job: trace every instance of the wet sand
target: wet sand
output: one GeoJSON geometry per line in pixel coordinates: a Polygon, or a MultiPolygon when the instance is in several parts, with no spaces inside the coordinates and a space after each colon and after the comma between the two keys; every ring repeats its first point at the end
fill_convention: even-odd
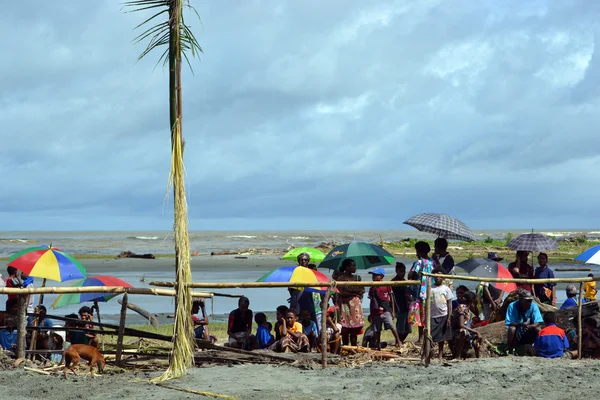
{"type": "MultiPolygon", "coordinates": [[[[490,400],[513,398],[544,398],[549,400],[579,397],[584,394],[596,393],[600,388],[600,361],[549,360],[543,359],[506,357],[502,358],[474,360],[442,365],[433,363],[428,369],[421,366],[390,364],[368,364],[361,367],[347,369],[331,367],[325,370],[284,366],[250,365],[227,367],[196,368],[180,380],[169,381],[170,385],[196,390],[230,395],[242,399],[324,399],[407,398],[482,399],[490,400]]],[[[101,399],[177,399],[200,398],[196,395],[155,386],[143,381],[159,373],[126,373],[115,375],[104,375],[95,379],[88,376],[72,377],[67,381],[58,376],[48,377],[20,371],[0,371],[0,384],[8,390],[12,400],[22,400],[38,397],[50,400],[101,399]]]]}

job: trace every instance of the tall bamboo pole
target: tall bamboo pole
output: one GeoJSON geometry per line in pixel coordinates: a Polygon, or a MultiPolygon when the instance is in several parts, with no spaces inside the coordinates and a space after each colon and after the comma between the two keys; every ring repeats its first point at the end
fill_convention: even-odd
{"type": "Polygon", "coordinates": [[[431,278],[427,278],[426,302],[425,307],[425,326],[423,338],[423,352],[422,359],[426,367],[429,366],[431,359],[431,343],[431,315],[430,317],[431,309],[431,278]]]}
{"type": "Polygon", "coordinates": [[[17,330],[17,358],[24,358],[26,354],[26,344],[27,308],[27,295],[20,295],[17,297],[18,301],[18,307],[17,330]]]}
{"type": "Polygon", "coordinates": [[[122,304],[119,326],[118,331],[118,335],[116,349],[116,357],[115,362],[117,366],[121,366],[121,359],[123,347],[123,338],[125,329],[126,315],[128,300],[128,296],[129,295],[125,294],[122,299],[121,306],[122,304]]]}
{"type": "Polygon", "coordinates": [[[583,287],[584,283],[582,282],[580,283],[579,292],[578,317],[578,359],[582,359],[582,318],[583,296],[583,287]]]}

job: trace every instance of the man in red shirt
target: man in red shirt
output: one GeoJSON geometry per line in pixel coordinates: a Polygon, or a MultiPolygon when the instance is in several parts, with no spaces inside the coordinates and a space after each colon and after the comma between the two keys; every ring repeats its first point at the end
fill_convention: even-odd
{"type": "MultiPolygon", "coordinates": [[[[374,330],[374,341],[377,349],[380,350],[380,341],[382,329],[391,330],[396,342],[397,347],[401,342],[393,321],[395,317],[395,308],[393,299],[393,294],[391,286],[378,286],[376,287],[371,287],[369,291],[370,307],[370,313],[374,330]]],[[[377,282],[382,281],[385,275],[385,271],[382,267],[377,267],[368,273],[372,275],[372,281],[377,282]]]]}

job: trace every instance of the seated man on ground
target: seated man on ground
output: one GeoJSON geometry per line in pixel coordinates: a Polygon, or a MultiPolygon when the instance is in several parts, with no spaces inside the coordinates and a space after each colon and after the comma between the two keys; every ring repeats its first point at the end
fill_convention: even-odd
{"type": "Polygon", "coordinates": [[[533,296],[530,292],[524,291],[520,295],[519,299],[509,304],[507,310],[505,321],[507,328],[507,350],[510,355],[513,352],[515,345],[530,345],[534,343],[537,338],[540,329],[543,322],[543,319],[538,306],[533,301],[533,296]]]}
{"type": "Polygon", "coordinates": [[[560,308],[561,310],[566,308],[579,306],[578,305],[577,300],[576,301],[577,295],[577,290],[575,286],[573,285],[568,285],[566,288],[566,292],[567,298],[560,308]]]}
{"type": "Polygon", "coordinates": [[[316,347],[317,343],[318,332],[316,323],[311,319],[311,313],[307,310],[303,310],[301,314],[301,320],[300,322],[303,328],[302,332],[308,337],[310,345],[310,349],[314,349],[316,347]]]}
{"type": "Polygon", "coordinates": [[[474,350],[476,359],[480,357],[480,349],[482,342],[482,334],[471,328],[471,323],[473,315],[470,309],[471,304],[476,301],[476,295],[468,290],[462,297],[458,299],[459,305],[453,312],[451,321],[453,336],[453,353],[455,358],[466,358],[466,352],[471,346],[474,350]]]}
{"type": "Polygon", "coordinates": [[[526,348],[526,354],[547,358],[559,358],[563,357],[572,358],[571,354],[568,352],[569,346],[569,342],[566,334],[564,330],[556,326],[556,316],[555,312],[546,312],[543,317],[545,326],[539,333],[537,338],[535,341],[533,346],[527,345],[526,348]]]}
{"type": "Polygon", "coordinates": [[[275,341],[278,342],[282,339],[281,338],[280,329],[283,321],[285,320],[285,316],[289,308],[285,305],[281,305],[276,308],[276,320],[277,320],[274,327],[275,333],[275,341]]]}
{"type": "Polygon", "coordinates": [[[238,302],[238,308],[232,311],[229,315],[228,327],[229,343],[230,347],[250,350],[252,347],[252,341],[251,334],[253,319],[253,312],[249,308],[249,299],[243,295],[238,302]]]}
{"type": "Polygon", "coordinates": [[[270,331],[270,324],[267,320],[266,314],[260,312],[255,315],[255,323],[257,324],[256,339],[257,349],[265,350],[272,346],[275,341],[270,331]]]}
{"type": "Polygon", "coordinates": [[[208,329],[209,320],[205,308],[205,302],[201,299],[197,299],[193,301],[191,314],[194,325],[195,339],[210,340],[208,329]],[[202,318],[196,316],[201,310],[202,318]]]}
{"type": "Polygon", "coordinates": [[[281,352],[309,352],[309,340],[306,335],[302,331],[302,325],[297,320],[296,312],[291,309],[285,314],[285,319],[280,327],[282,339],[281,340],[281,352]]]}

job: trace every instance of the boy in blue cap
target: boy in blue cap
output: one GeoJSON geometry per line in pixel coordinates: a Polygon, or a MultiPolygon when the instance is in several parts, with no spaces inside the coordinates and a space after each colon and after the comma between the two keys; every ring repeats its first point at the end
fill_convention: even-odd
{"type": "MultiPolygon", "coordinates": [[[[374,340],[375,348],[381,350],[380,341],[382,328],[391,330],[396,342],[397,347],[401,342],[393,322],[395,315],[395,308],[393,300],[393,294],[391,286],[377,286],[370,288],[368,296],[370,300],[370,313],[374,330],[374,340]]],[[[385,271],[382,267],[378,267],[369,272],[372,276],[373,282],[377,282],[382,281],[385,275],[385,271]]]]}

